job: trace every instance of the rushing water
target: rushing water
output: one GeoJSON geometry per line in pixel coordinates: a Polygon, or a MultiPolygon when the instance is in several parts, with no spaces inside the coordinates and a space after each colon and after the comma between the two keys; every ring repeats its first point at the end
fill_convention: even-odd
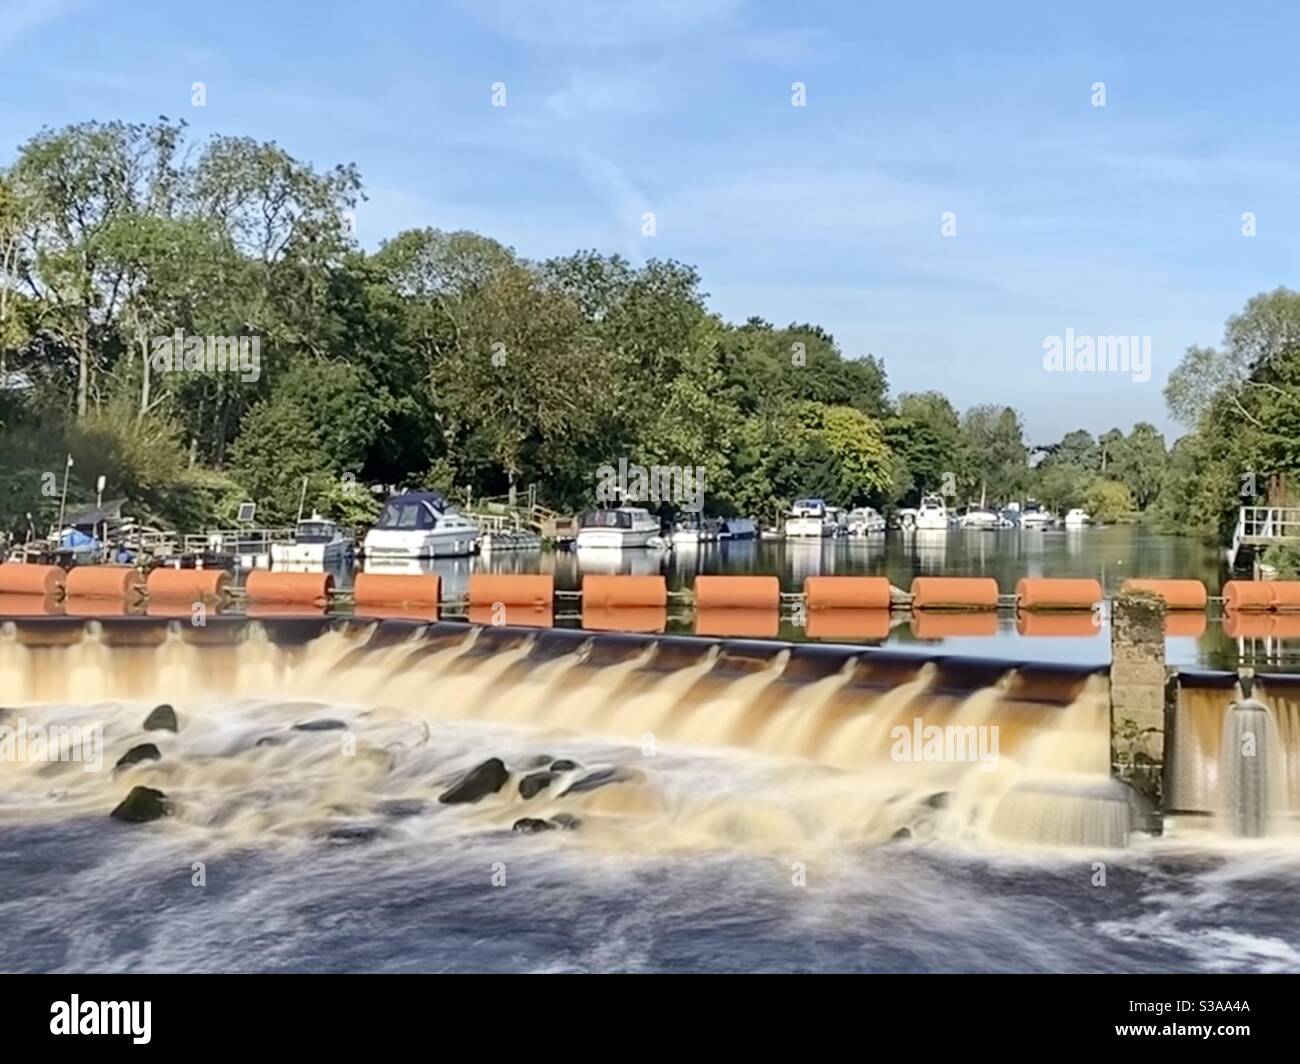
{"type": "Polygon", "coordinates": [[[1292,916],[1300,853],[1287,838],[1125,841],[1128,798],[1108,777],[1108,715],[1104,678],[1086,671],[749,646],[481,629],[335,626],[322,634],[289,621],[191,632],[178,625],[27,629],[0,638],[0,687],[10,708],[3,724],[102,726],[104,767],[0,760],[0,970],[447,970],[1300,971],[1300,933],[1292,916]],[[894,728],[914,724],[997,730],[996,762],[898,760],[894,728]],[[445,805],[437,798],[473,764],[498,756],[512,773],[505,787],[472,805],[445,805]],[[163,790],[173,815],[152,824],[123,825],[106,814],[137,785],[163,790]],[[517,783],[548,757],[572,760],[540,795],[524,799],[517,783]],[[178,732],[141,731],[147,711],[163,699],[177,706],[178,732]],[[579,826],[526,835],[511,828],[522,817],[554,821],[565,813],[579,826]],[[113,770],[125,750],[148,740],[162,758],[113,770]],[[595,772],[613,772],[610,783],[565,793],[595,772]]]}

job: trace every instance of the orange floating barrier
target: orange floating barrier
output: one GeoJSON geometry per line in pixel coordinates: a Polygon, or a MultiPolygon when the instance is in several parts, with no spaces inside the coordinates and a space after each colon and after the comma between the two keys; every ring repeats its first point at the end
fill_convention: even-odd
{"type": "Polygon", "coordinates": [[[1124,581],[1121,588],[1122,592],[1144,591],[1158,596],[1165,600],[1168,610],[1205,610],[1209,597],[1207,588],[1202,581],[1190,579],[1155,579],[1135,578],[1124,581]]]}
{"type": "Polygon", "coordinates": [[[999,593],[996,581],[990,578],[941,577],[915,577],[911,587],[913,609],[984,610],[997,610],[999,593]]]}
{"type": "Polygon", "coordinates": [[[490,607],[498,603],[507,607],[519,606],[552,608],[554,598],[554,577],[549,574],[497,574],[475,573],[468,578],[468,600],[471,607],[490,607]]]}
{"type": "Polygon", "coordinates": [[[468,619],[473,624],[491,627],[503,626],[520,627],[549,627],[553,625],[553,610],[550,604],[544,606],[524,605],[510,605],[498,601],[488,605],[472,605],[468,611],[468,619]]]}
{"type": "Polygon", "coordinates": [[[702,636],[752,638],[774,638],[778,635],[780,624],[779,610],[728,606],[697,609],[695,623],[695,633],[702,636]]]}
{"type": "Polygon", "coordinates": [[[877,641],[887,639],[891,628],[891,613],[889,609],[876,608],[872,609],[836,608],[809,610],[806,621],[806,634],[811,639],[856,639],[877,641]]]}
{"type": "Polygon", "coordinates": [[[1268,611],[1289,612],[1300,611],[1300,581],[1234,581],[1226,582],[1223,589],[1224,606],[1229,611],[1268,611]]]}
{"type": "Polygon", "coordinates": [[[582,600],[585,614],[586,608],[627,607],[661,608],[667,605],[667,589],[665,577],[661,575],[585,574],[582,584],[582,600]]]}
{"type": "Polygon", "coordinates": [[[609,631],[661,633],[667,628],[667,609],[663,606],[588,606],[585,599],[586,583],[584,579],[584,600],[581,623],[583,628],[594,631],[609,631]]]}
{"type": "Polygon", "coordinates": [[[129,566],[101,565],[85,565],[76,567],[68,572],[65,583],[67,597],[104,599],[137,600],[143,597],[145,589],[144,579],[138,570],[129,566]]]}
{"type": "Polygon", "coordinates": [[[230,578],[228,573],[219,569],[190,569],[156,568],[148,576],[146,587],[151,602],[182,602],[189,603],[202,602],[209,603],[218,601],[225,595],[230,578]]]}
{"type": "Polygon", "coordinates": [[[941,610],[913,613],[910,623],[913,635],[919,639],[937,639],[953,637],[980,637],[993,636],[998,633],[998,618],[996,613],[984,611],[976,612],[945,612],[941,610]]]}
{"type": "Polygon", "coordinates": [[[1204,612],[1199,612],[1188,609],[1171,609],[1165,614],[1165,633],[1167,637],[1185,637],[1198,638],[1205,633],[1209,622],[1204,612]]]}
{"type": "Polygon", "coordinates": [[[0,563],[0,594],[16,594],[57,595],[64,590],[66,572],[58,566],[17,563],[0,563]]]}
{"type": "Polygon", "coordinates": [[[55,594],[0,593],[0,616],[45,616],[62,614],[63,610],[61,599],[55,594]]]}
{"type": "Polygon", "coordinates": [[[719,609],[780,610],[780,585],[777,576],[724,575],[697,576],[694,586],[697,610],[719,609]]]}
{"type": "Polygon", "coordinates": [[[891,604],[891,587],[887,577],[869,576],[808,576],[804,582],[805,603],[809,610],[835,609],[888,610],[891,604]]]}
{"type": "Polygon", "coordinates": [[[436,574],[411,574],[407,575],[358,573],[354,579],[353,594],[355,607],[431,607],[436,611],[440,601],[440,577],[436,574]]]}
{"type": "Polygon", "coordinates": [[[333,576],[327,573],[281,573],[264,570],[253,570],[247,577],[245,589],[250,604],[259,606],[270,605],[284,605],[300,607],[324,607],[328,602],[329,594],[333,587],[333,576]]]}
{"type": "Polygon", "coordinates": [[[1016,591],[1017,607],[1022,610],[1090,610],[1104,598],[1100,581],[1084,578],[1023,578],[1017,582],[1016,591]]]}
{"type": "Polygon", "coordinates": [[[1059,612],[1055,613],[1039,610],[1019,613],[1017,617],[1017,631],[1019,635],[1027,637],[1088,637],[1098,635],[1101,629],[1095,622],[1091,611],[1086,613],[1076,610],[1066,613],[1059,612]]]}

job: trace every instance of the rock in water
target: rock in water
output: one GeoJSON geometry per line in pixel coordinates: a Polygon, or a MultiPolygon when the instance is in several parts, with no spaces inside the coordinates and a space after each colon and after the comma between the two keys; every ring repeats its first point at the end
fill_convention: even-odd
{"type": "Polygon", "coordinates": [[[554,773],[547,771],[533,773],[520,780],[519,787],[519,793],[526,800],[531,799],[549,786],[554,779],[554,773]]]}
{"type": "Polygon", "coordinates": [[[551,818],[551,824],[557,827],[567,830],[573,830],[580,826],[581,820],[577,817],[568,813],[559,813],[551,818]]]}
{"type": "Polygon", "coordinates": [[[178,724],[176,714],[172,706],[168,704],[163,704],[156,707],[148,716],[144,722],[143,727],[144,731],[159,730],[166,730],[174,732],[178,731],[178,724]]]}
{"type": "Polygon", "coordinates": [[[150,760],[159,760],[162,756],[156,745],[152,743],[144,743],[135,746],[128,750],[115,764],[115,769],[150,760]]]}
{"type": "MultiPolygon", "coordinates": [[[[527,768],[544,768],[550,764],[554,759],[549,755],[537,755],[529,760],[527,768]]],[[[3,710],[0,710],[0,716],[3,716],[3,710]]]]}
{"type": "Polygon", "coordinates": [[[137,786],[132,789],[124,800],[112,811],[111,816],[115,819],[131,823],[143,823],[155,820],[168,815],[170,810],[164,793],[153,788],[137,786]]]}
{"type": "Polygon", "coordinates": [[[297,723],[292,726],[295,731],[313,732],[337,730],[344,730],[348,727],[345,722],[333,719],[320,719],[297,723]]]}
{"type": "Polygon", "coordinates": [[[637,771],[614,767],[594,771],[582,777],[569,786],[559,797],[564,797],[571,794],[588,792],[609,784],[621,782],[633,782],[645,778],[637,771]]]}
{"type": "Polygon", "coordinates": [[[528,834],[554,830],[554,825],[544,820],[535,818],[522,818],[514,823],[512,831],[528,834]]]}
{"type": "Polygon", "coordinates": [[[489,794],[496,793],[509,780],[509,773],[500,759],[492,758],[473,768],[454,785],[438,797],[440,803],[447,804],[472,803],[489,794]]]}
{"type": "Polygon", "coordinates": [[[551,763],[549,767],[551,772],[561,772],[574,771],[580,768],[580,765],[574,761],[567,759],[560,759],[551,763]]]}

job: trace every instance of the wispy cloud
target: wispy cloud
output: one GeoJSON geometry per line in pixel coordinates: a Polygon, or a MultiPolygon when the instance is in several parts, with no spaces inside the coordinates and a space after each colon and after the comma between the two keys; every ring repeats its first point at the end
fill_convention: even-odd
{"type": "Polygon", "coordinates": [[[660,41],[720,28],[732,22],[748,5],[748,0],[461,0],[466,9],[483,18],[501,34],[531,44],[601,47],[625,45],[643,46],[660,41]]]}
{"type": "Polygon", "coordinates": [[[7,0],[6,4],[0,7],[0,50],[4,50],[29,31],[57,17],[65,11],[69,5],[68,0],[7,0]]]}

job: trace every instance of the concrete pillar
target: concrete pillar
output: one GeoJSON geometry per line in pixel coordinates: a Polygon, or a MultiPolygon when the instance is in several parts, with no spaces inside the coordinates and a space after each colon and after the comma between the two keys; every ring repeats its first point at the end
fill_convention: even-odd
{"type": "Polygon", "coordinates": [[[1166,710],[1169,693],[1165,654],[1164,618],[1166,607],[1162,598],[1142,592],[1117,594],[1112,601],[1112,656],[1110,676],[1112,770],[1158,807],[1161,799],[1166,710]]]}

